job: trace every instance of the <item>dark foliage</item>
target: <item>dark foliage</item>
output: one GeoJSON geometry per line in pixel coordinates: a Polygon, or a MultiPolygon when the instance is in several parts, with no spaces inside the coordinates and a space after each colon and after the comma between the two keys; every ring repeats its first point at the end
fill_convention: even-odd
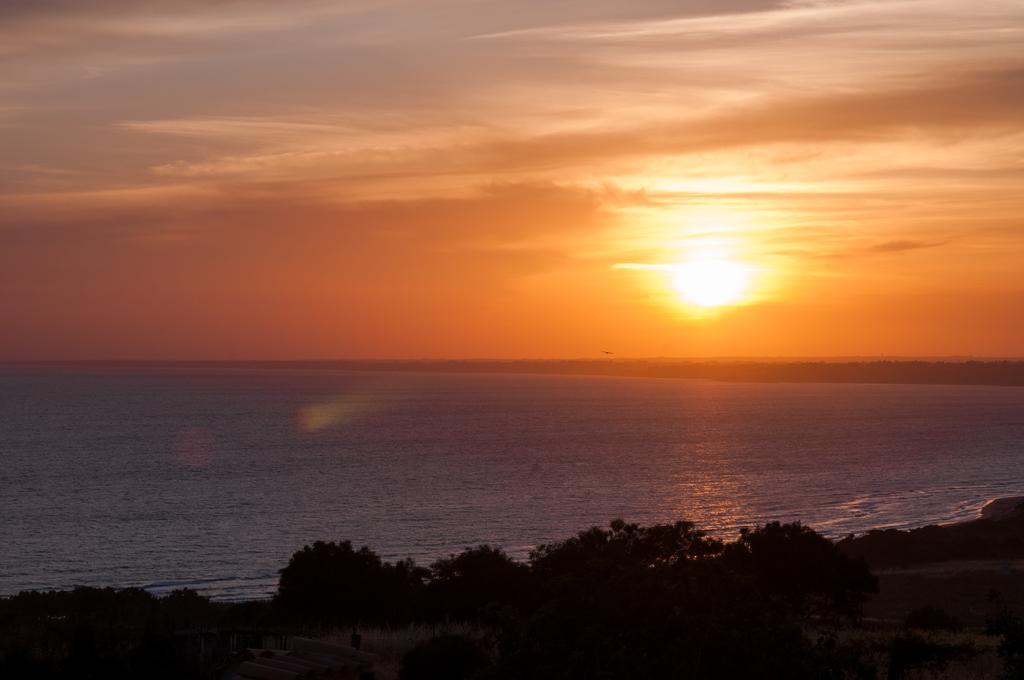
{"type": "Polygon", "coordinates": [[[489,665],[489,659],[478,643],[463,636],[451,635],[443,635],[421,643],[403,656],[399,680],[467,680],[480,677],[482,673],[489,665]]]}
{"type": "Polygon", "coordinates": [[[526,605],[531,598],[531,574],[527,565],[514,561],[502,550],[483,545],[438,561],[431,566],[429,584],[427,588],[427,614],[429,618],[465,621],[475,621],[481,619],[488,608],[519,607],[526,605]]]}
{"type": "Polygon", "coordinates": [[[774,525],[748,533],[739,543],[724,546],[685,523],[644,528],[617,521],[607,530],[594,528],[564,542],[540,547],[530,557],[539,594],[539,605],[519,619],[508,621],[499,634],[498,677],[571,678],[687,677],[714,678],[756,677],[819,678],[855,676],[858,670],[836,651],[834,641],[809,639],[802,630],[812,601],[816,612],[838,616],[853,614],[857,603],[875,584],[864,566],[839,554],[830,542],[797,525],[774,525]],[[781,566],[806,558],[817,560],[804,575],[814,575],[802,584],[781,574],[781,566]],[[825,571],[817,576],[817,564],[825,571]]]}
{"type": "Polygon", "coordinates": [[[774,522],[751,531],[743,529],[739,540],[728,547],[724,555],[734,569],[755,574],[759,593],[794,614],[808,614],[820,616],[856,616],[868,594],[878,592],[877,581],[863,560],[850,558],[841,553],[832,542],[799,523],[783,524],[774,522]]]}
{"type": "Polygon", "coordinates": [[[398,623],[415,619],[425,580],[429,572],[410,561],[385,562],[375,553],[365,546],[356,551],[348,541],[336,542],[317,542],[295,553],[288,564],[280,573],[279,589],[275,602],[279,615],[289,622],[322,626],[364,623],[398,623]]]}
{"type": "Polygon", "coordinates": [[[925,605],[909,612],[905,620],[905,627],[909,629],[932,631],[943,631],[956,632],[961,629],[959,621],[952,615],[943,609],[929,605],[925,605]]]}
{"type": "Polygon", "coordinates": [[[1010,612],[1003,612],[988,623],[988,633],[1001,637],[998,649],[998,653],[1004,664],[1004,673],[1003,677],[1007,680],[1019,680],[1024,679],[1024,618],[1010,612]]]}
{"type": "Polygon", "coordinates": [[[225,605],[217,605],[214,626],[228,628],[255,628],[263,626],[270,626],[278,622],[274,617],[270,602],[264,601],[247,601],[225,605]]]}
{"type": "MultiPolygon", "coordinates": [[[[388,563],[367,547],[356,549],[349,543],[316,543],[295,553],[281,573],[279,592],[273,603],[217,604],[186,590],[159,599],[141,591],[82,589],[67,593],[27,593],[0,601],[0,676],[52,678],[73,677],[196,677],[176,631],[183,628],[230,626],[340,626],[455,620],[485,624],[489,657],[471,640],[445,637],[415,649],[405,660],[404,678],[448,677],[610,679],[643,677],[758,678],[870,678],[854,650],[830,630],[857,616],[860,604],[876,585],[864,562],[842,554],[834,544],[800,524],[772,524],[742,533],[738,540],[725,545],[686,522],[645,527],[617,520],[606,529],[592,528],[566,540],[536,548],[527,564],[517,563],[500,550],[484,545],[435,562],[428,571],[408,561],[388,563]]],[[[901,648],[896,659],[914,658],[901,648]]]]}
{"type": "Polygon", "coordinates": [[[949,644],[928,640],[916,634],[910,633],[893,638],[889,647],[889,661],[888,680],[900,680],[913,671],[923,670],[934,674],[943,672],[952,662],[966,658],[976,653],[974,647],[968,644],[949,644]]]}
{"type": "Polygon", "coordinates": [[[182,649],[182,639],[174,633],[179,627],[212,621],[209,601],[190,591],[176,591],[165,598],[157,598],[141,590],[123,590],[81,588],[68,592],[28,592],[0,601],[0,678],[129,678],[144,677],[157,679],[191,677],[195,673],[182,649]]]}
{"type": "Polygon", "coordinates": [[[533,571],[539,577],[546,580],[606,573],[610,571],[677,565],[690,561],[720,554],[722,550],[722,543],[709,537],[703,532],[695,529],[693,523],[685,522],[645,527],[615,519],[607,530],[595,527],[563,542],[540,546],[531,553],[530,563],[533,571]]]}

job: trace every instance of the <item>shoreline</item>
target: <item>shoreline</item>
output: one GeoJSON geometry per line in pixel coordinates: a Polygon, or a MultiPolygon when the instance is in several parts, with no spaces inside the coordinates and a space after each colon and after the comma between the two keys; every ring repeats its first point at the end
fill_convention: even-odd
{"type": "Polygon", "coordinates": [[[981,509],[979,515],[976,519],[997,520],[1004,519],[1016,513],[1018,507],[1024,504],[1024,496],[1010,496],[991,500],[984,505],[981,509]]]}
{"type": "Polygon", "coordinates": [[[956,574],[988,572],[1014,572],[1024,566],[1024,552],[1019,547],[1020,520],[1024,517],[1024,496],[1006,496],[987,501],[973,518],[942,524],[890,531],[871,532],[839,541],[840,545],[846,545],[849,554],[861,556],[871,564],[876,574],[950,576],[956,574]]]}

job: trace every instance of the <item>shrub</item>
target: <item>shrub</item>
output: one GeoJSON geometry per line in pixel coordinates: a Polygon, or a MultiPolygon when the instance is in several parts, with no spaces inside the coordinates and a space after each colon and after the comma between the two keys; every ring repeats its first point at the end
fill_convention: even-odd
{"type": "Polygon", "coordinates": [[[1012,613],[1005,611],[989,622],[988,630],[989,634],[997,635],[1001,637],[998,649],[998,654],[1004,664],[1004,677],[1008,680],[1018,680],[1024,677],[1024,619],[1012,613]]]}
{"type": "Polygon", "coordinates": [[[399,680],[467,680],[478,676],[488,665],[488,658],[475,641],[460,635],[444,635],[422,642],[403,656],[399,680]]]}
{"type": "Polygon", "coordinates": [[[945,631],[956,632],[961,629],[959,621],[945,610],[929,605],[925,605],[909,612],[905,620],[905,628],[912,629],[934,631],[945,631]]]}
{"type": "Polygon", "coordinates": [[[890,643],[888,680],[900,680],[912,671],[923,670],[933,673],[941,673],[953,662],[974,654],[975,650],[971,644],[947,644],[929,640],[912,633],[894,637],[890,643]]]}

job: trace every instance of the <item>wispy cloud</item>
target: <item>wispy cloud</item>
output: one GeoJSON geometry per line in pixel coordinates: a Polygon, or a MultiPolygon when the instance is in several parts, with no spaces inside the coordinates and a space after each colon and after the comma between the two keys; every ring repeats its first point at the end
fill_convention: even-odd
{"type": "Polygon", "coordinates": [[[900,253],[917,250],[934,248],[946,245],[947,241],[928,242],[903,239],[883,242],[869,246],[864,249],[864,253],[875,254],[900,253]]]}

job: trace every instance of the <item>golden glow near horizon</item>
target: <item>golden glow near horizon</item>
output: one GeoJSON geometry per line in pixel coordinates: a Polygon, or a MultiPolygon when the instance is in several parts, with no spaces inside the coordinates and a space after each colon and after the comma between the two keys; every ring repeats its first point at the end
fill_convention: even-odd
{"type": "MultiPolygon", "coordinates": [[[[521,0],[511,13],[505,0],[242,2],[0,2],[0,277],[1,359],[65,358],[592,357],[609,345],[619,356],[1024,355],[1024,315],[1006,313],[1023,305],[1024,55],[1024,2],[992,0],[981,7],[952,0],[730,0],[722,3],[652,0],[521,0]]],[[[315,429],[346,415],[328,403],[303,413],[305,426],[315,429]]]]}

